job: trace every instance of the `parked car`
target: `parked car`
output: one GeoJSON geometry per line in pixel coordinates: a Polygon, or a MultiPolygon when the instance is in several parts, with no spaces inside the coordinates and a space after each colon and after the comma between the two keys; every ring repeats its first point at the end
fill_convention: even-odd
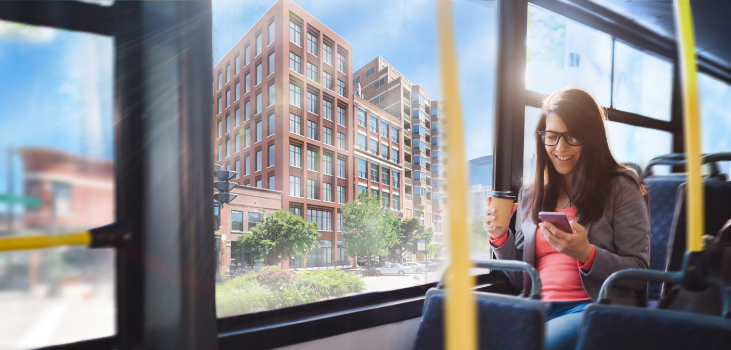
{"type": "MultiPolygon", "coordinates": [[[[427,265],[426,265],[422,262],[407,262],[400,264],[403,266],[409,268],[409,273],[413,273],[420,274],[427,270],[427,265]]],[[[430,266],[428,271],[432,271],[430,266]]]]}
{"type": "Polygon", "coordinates": [[[405,273],[409,272],[409,268],[398,264],[393,264],[393,263],[376,269],[376,276],[384,275],[388,274],[399,275],[403,276],[405,273]]]}

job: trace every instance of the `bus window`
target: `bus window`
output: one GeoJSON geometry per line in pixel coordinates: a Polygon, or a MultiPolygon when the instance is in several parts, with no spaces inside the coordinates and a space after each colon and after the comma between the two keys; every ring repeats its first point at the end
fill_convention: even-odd
{"type": "MultiPolygon", "coordinates": [[[[731,139],[728,134],[728,130],[731,130],[731,109],[729,109],[729,101],[731,101],[731,85],[708,75],[703,73],[699,73],[698,86],[699,86],[702,138],[702,153],[725,152],[731,151],[731,139]]],[[[719,165],[721,171],[727,174],[731,173],[731,162],[720,162],[719,165]]]]}
{"type": "MultiPolygon", "coordinates": [[[[113,92],[113,40],[107,37],[4,21],[0,21],[0,105],[0,236],[52,235],[79,231],[113,223],[115,219],[115,181],[112,96],[113,92]]],[[[115,333],[114,266],[115,252],[111,249],[89,249],[85,247],[64,247],[50,249],[0,253],[0,348],[34,348],[110,336],[115,333]]]]}
{"type": "Polygon", "coordinates": [[[566,86],[577,86],[587,89],[598,101],[602,106],[610,106],[612,45],[612,40],[611,36],[530,4],[528,11],[526,81],[526,89],[546,93],[550,93],[559,88],[566,86]]]}

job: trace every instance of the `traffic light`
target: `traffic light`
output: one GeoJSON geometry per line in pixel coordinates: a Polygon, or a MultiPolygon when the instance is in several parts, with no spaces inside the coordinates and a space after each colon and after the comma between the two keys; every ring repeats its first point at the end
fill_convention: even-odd
{"type": "Polygon", "coordinates": [[[236,187],[236,183],[229,182],[231,179],[235,177],[237,173],[233,171],[223,170],[214,171],[214,176],[217,180],[214,184],[214,188],[220,192],[215,194],[214,195],[214,199],[222,204],[229,203],[235,199],[238,195],[229,193],[232,189],[236,187]]]}

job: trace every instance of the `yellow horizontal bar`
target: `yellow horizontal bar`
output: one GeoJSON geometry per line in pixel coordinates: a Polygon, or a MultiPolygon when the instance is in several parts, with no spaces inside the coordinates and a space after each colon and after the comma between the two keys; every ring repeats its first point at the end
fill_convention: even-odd
{"type": "Polygon", "coordinates": [[[23,250],[41,249],[55,247],[78,245],[87,246],[91,243],[91,231],[83,231],[74,233],[55,235],[33,236],[24,236],[18,237],[0,238],[0,252],[16,251],[23,250]]]}

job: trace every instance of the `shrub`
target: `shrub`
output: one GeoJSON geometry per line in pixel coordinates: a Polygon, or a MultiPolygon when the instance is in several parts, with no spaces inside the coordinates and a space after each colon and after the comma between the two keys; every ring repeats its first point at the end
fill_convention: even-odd
{"type": "Polygon", "coordinates": [[[297,272],[290,270],[283,270],[277,266],[268,266],[261,269],[256,275],[257,280],[262,284],[268,287],[272,290],[277,290],[282,286],[291,283],[297,276],[297,272]]]}

